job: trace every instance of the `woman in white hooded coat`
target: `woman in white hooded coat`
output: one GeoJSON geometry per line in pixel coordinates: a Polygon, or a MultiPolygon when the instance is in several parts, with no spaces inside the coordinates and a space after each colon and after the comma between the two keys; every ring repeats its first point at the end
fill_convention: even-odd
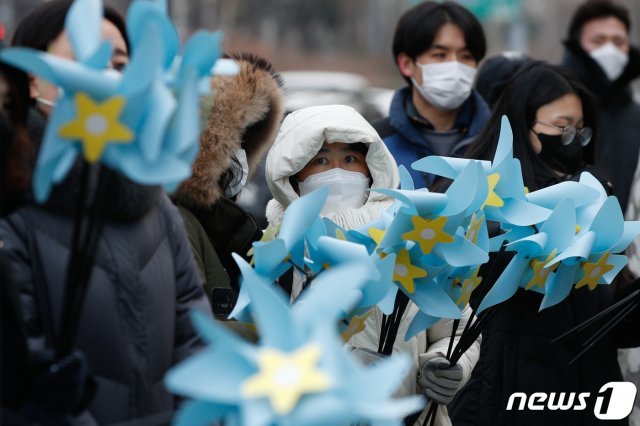
{"type": "MultiPolygon", "coordinates": [[[[372,126],[351,107],[340,105],[328,105],[305,108],[291,113],[283,121],[277,137],[267,156],[266,163],[266,180],[274,198],[267,205],[266,217],[270,225],[275,226],[282,221],[286,208],[299,197],[321,186],[330,185],[330,194],[321,214],[345,229],[355,228],[378,219],[384,211],[392,205],[394,200],[388,196],[374,192],[367,192],[369,188],[397,188],[400,184],[397,164],[372,126]]],[[[403,337],[419,308],[410,301],[402,317],[393,349],[394,353],[407,353],[412,359],[411,369],[396,395],[403,396],[425,392],[429,398],[447,403],[467,381],[479,356],[479,340],[464,354],[456,366],[447,367],[445,358],[452,331],[452,320],[442,320],[407,341],[403,337]],[[421,371],[431,371],[424,378],[421,371]]],[[[384,314],[377,308],[373,308],[365,320],[365,329],[351,337],[347,343],[360,354],[377,354],[384,314]]],[[[445,408],[438,410],[436,425],[451,424],[445,408]]],[[[466,307],[458,328],[456,341],[470,317],[470,309],[466,307]]],[[[292,300],[301,292],[302,281],[294,278],[292,300]]],[[[427,409],[425,408],[416,424],[421,424],[427,409]]]]}

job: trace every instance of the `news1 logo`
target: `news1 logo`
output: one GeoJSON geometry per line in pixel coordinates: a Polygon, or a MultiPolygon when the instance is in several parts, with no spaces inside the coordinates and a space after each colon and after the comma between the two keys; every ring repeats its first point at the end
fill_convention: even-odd
{"type": "MultiPolygon", "coordinates": [[[[566,411],[570,410],[581,411],[588,408],[591,397],[590,392],[564,392],[556,393],[536,392],[529,395],[522,392],[514,392],[509,398],[506,409],[508,411],[515,410],[522,411],[526,409],[533,411],[549,410],[553,411],[557,410],[566,411]]],[[[601,420],[620,420],[629,416],[633,408],[637,393],[637,387],[632,382],[610,382],[601,387],[595,399],[594,410],[595,417],[601,420]]]]}

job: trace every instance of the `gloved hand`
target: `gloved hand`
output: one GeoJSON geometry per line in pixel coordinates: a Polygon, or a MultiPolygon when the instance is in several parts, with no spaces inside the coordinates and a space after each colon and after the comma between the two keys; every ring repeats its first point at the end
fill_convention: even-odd
{"type": "Polygon", "coordinates": [[[457,364],[451,367],[449,361],[443,357],[437,357],[428,361],[423,365],[418,378],[418,382],[425,390],[425,395],[437,403],[446,405],[452,400],[462,383],[463,375],[463,370],[461,366],[457,364]]]}
{"type": "Polygon", "coordinates": [[[79,413],[88,406],[96,390],[96,385],[89,373],[86,358],[82,352],[76,351],[61,359],[56,359],[52,351],[46,350],[34,354],[34,361],[37,366],[35,374],[32,380],[32,392],[30,400],[27,404],[28,411],[33,412],[34,417],[45,416],[61,416],[79,413]]]}

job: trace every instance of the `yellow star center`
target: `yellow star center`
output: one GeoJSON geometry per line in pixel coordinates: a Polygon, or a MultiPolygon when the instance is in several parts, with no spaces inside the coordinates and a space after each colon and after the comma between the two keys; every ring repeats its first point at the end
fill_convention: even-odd
{"type": "Polygon", "coordinates": [[[80,92],[75,95],[76,117],[59,128],[59,136],[66,139],[78,140],[82,143],[84,155],[88,162],[94,163],[99,160],[107,144],[112,143],[129,143],[133,141],[134,135],[131,130],[117,120],[125,105],[125,98],[121,96],[114,96],[101,103],[95,102],[85,94],[80,92]]]}
{"type": "Polygon", "coordinates": [[[478,277],[479,267],[474,272],[470,277],[463,280],[462,285],[462,290],[460,295],[456,302],[457,306],[466,306],[469,302],[471,295],[475,289],[479,286],[482,281],[482,277],[478,277]]]}
{"type": "Polygon", "coordinates": [[[413,216],[411,218],[414,228],[413,230],[402,235],[403,239],[417,242],[424,254],[429,254],[438,243],[450,243],[454,241],[454,238],[443,230],[444,227],[447,221],[447,217],[442,216],[432,220],[424,219],[419,216],[413,216]]]}
{"type": "MultiPolygon", "coordinates": [[[[279,232],[282,223],[281,222],[276,225],[269,224],[263,233],[263,235],[259,241],[265,243],[274,240],[279,232]]],[[[252,267],[256,261],[253,256],[255,251],[253,246],[247,251],[247,256],[251,257],[250,264],[252,267]]]]}
{"type": "Polygon", "coordinates": [[[343,241],[347,241],[347,239],[344,233],[341,229],[337,229],[336,232],[336,239],[343,241]]]}
{"type": "Polygon", "coordinates": [[[364,315],[360,316],[356,315],[352,318],[344,332],[341,335],[343,341],[347,342],[352,337],[362,331],[366,328],[365,324],[365,320],[367,319],[370,314],[372,310],[370,308],[364,315]]]}
{"type": "Polygon", "coordinates": [[[317,365],[322,349],[316,344],[310,344],[292,353],[285,353],[277,350],[265,348],[260,351],[258,361],[259,372],[250,377],[242,384],[241,391],[247,397],[268,397],[275,412],[281,415],[287,414],[293,410],[301,397],[307,393],[320,392],[329,388],[331,384],[330,378],[323,372],[317,369],[317,365]]]}
{"type": "Polygon", "coordinates": [[[597,287],[599,281],[603,275],[614,269],[614,265],[607,264],[610,253],[608,252],[599,258],[596,263],[585,262],[583,265],[583,278],[576,284],[575,288],[577,289],[587,285],[591,291],[597,287]]]}
{"type": "Polygon", "coordinates": [[[472,216],[465,238],[469,241],[476,244],[478,239],[480,228],[484,220],[484,216],[477,218],[475,212],[472,216]]]}
{"type": "Polygon", "coordinates": [[[484,203],[481,208],[483,208],[486,206],[497,207],[501,207],[504,205],[504,201],[496,194],[495,189],[500,179],[500,173],[493,173],[487,177],[488,185],[489,189],[487,197],[484,203]]]}
{"type": "Polygon", "coordinates": [[[559,264],[553,266],[548,268],[544,268],[544,265],[551,261],[555,256],[557,252],[555,248],[545,260],[534,259],[529,263],[533,271],[533,275],[532,279],[528,282],[525,288],[527,290],[531,289],[536,285],[540,288],[544,288],[546,282],[550,273],[556,270],[559,264]]]}
{"type": "Polygon", "coordinates": [[[411,264],[409,253],[406,249],[402,249],[398,254],[394,268],[393,280],[400,283],[411,295],[415,292],[415,286],[414,279],[421,278],[428,276],[426,271],[411,264]]]}

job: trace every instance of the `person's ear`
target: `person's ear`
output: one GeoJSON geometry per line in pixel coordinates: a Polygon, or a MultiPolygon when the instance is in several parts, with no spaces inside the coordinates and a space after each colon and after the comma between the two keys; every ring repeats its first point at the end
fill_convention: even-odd
{"type": "Polygon", "coordinates": [[[406,53],[399,53],[397,56],[396,61],[399,69],[402,75],[409,78],[413,76],[414,70],[416,65],[414,60],[409,57],[406,53]]]}
{"type": "Polygon", "coordinates": [[[37,79],[33,74],[29,74],[28,81],[29,79],[29,95],[31,99],[36,99],[39,95],[39,87],[37,79]]]}

